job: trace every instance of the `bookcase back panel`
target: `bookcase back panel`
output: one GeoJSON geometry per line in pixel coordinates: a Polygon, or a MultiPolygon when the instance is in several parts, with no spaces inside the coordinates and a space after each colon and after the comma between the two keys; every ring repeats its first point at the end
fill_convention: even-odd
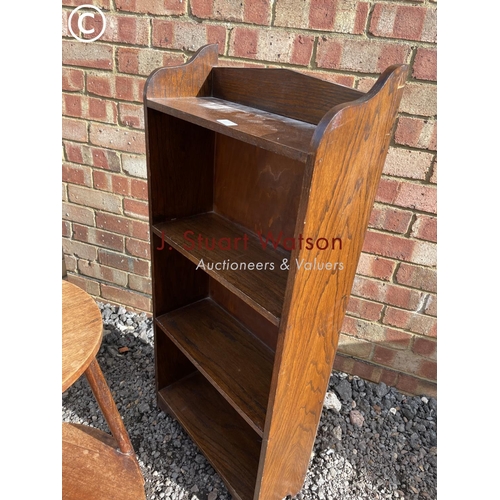
{"type": "Polygon", "coordinates": [[[219,214],[259,235],[270,244],[277,243],[282,247],[284,239],[293,237],[297,215],[299,200],[304,172],[304,166],[302,162],[281,156],[227,136],[216,134],[214,204],[214,211],[219,214]]]}
{"type": "Polygon", "coordinates": [[[181,380],[185,377],[197,371],[195,366],[190,361],[161,329],[155,325],[155,346],[156,382],[157,391],[161,391],[164,388],[172,384],[181,380]],[[166,362],[164,352],[168,352],[168,362],[166,362]]]}
{"type": "Polygon", "coordinates": [[[264,343],[274,352],[276,347],[278,332],[278,327],[269,321],[251,307],[214,279],[210,278],[209,288],[210,290],[210,297],[242,324],[264,343]]]}
{"type": "Polygon", "coordinates": [[[171,249],[167,242],[153,233],[152,238],[152,259],[154,268],[153,285],[153,292],[155,312],[157,316],[181,307],[208,296],[209,288],[209,282],[208,275],[196,269],[196,265],[177,251],[171,249]]]}
{"type": "Polygon", "coordinates": [[[213,172],[214,132],[169,115],[157,111],[152,109],[148,109],[148,153],[150,157],[149,186],[150,191],[149,196],[153,224],[174,218],[185,217],[211,211],[213,202],[213,172]]]}
{"type": "Polygon", "coordinates": [[[316,125],[330,109],[336,105],[355,100],[362,97],[364,93],[354,89],[315,78],[289,70],[273,68],[242,68],[216,67],[212,70],[213,87],[212,96],[235,102],[316,125]]]}

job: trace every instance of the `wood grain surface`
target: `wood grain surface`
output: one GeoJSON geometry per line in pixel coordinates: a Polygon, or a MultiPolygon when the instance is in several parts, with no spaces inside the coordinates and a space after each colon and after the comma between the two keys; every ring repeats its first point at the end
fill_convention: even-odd
{"type": "Polygon", "coordinates": [[[319,125],[315,135],[317,150],[315,159],[307,167],[303,193],[299,209],[296,233],[315,234],[321,237],[342,238],[342,249],[303,249],[292,252],[291,261],[343,262],[343,269],[332,272],[307,270],[296,266],[291,267],[278,343],[259,473],[260,481],[258,499],[278,499],[298,493],[304,481],[322,410],[324,399],[334,360],[340,330],[345,313],[377,188],[381,175],[397,110],[401,97],[407,70],[405,66],[389,67],[369,94],[359,101],[338,106],[329,112],[319,125]]]}
{"type": "Polygon", "coordinates": [[[274,358],[272,351],[256,337],[210,299],[205,299],[157,318],[156,322],[197,368],[228,401],[257,433],[262,436],[264,426],[274,358]]]}
{"type": "Polygon", "coordinates": [[[95,302],[85,291],[73,284],[62,280],[62,392],[66,391],[83,373],[87,368],[97,353],[101,345],[103,326],[100,310],[95,302]]]}
{"type": "Polygon", "coordinates": [[[134,457],[121,454],[113,445],[115,441],[104,432],[89,427],[66,423],[62,424],[62,499],[68,500],[145,500],[144,483],[140,469],[134,457]]]}
{"type": "Polygon", "coordinates": [[[307,123],[232,102],[210,97],[184,97],[180,98],[148,98],[147,107],[176,117],[217,132],[263,148],[270,151],[304,162],[311,151],[310,142],[316,126],[307,123]]]}
{"type": "Polygon", "coordinates": [[[264,249],[259,238],[214,213],[208,213],[193,217],[174,220],[154,225],[152,229],[157,236],[163,236],[167,244],[162,253],[171,253],[170,246],[198,266],[202,259],[206,267],[206,274],[223,284],[245,302],[274,324],[278,326],[282,308],[288,271],[281,269],[282,260],[290,255],[268,245],[264,249]],[[253,270],[248,269],[248,263],[268,263],[267,269],[253,270]],[[247,271],[227,269],[230,263],[247,264],[247,271]],[[209,239],[208,248],[212,248],[212,238],[216,238],[214,249],[207,249],[204,237],[209,239]],[[208,269],[208,264],[212,265],[220,263],[220,269],[208,269]],[[246,233],[248,237],[247,249],[245,251],[243,239],[246,233]],[[203,242],[198,244],[198,237],[201,233],[203,242]],[[231,246],[225,241],[226,237],[231,242],[231,246]],[[190,230],[187,240],[185,233],[190,230]],[[241,241],[234,243],[237,237],[241,241]],[[222,242],[220,248],[217,242],[222,242]]]}
{"type": "Polygon", "coordinates": [[[199,372],[183,379],[176,383],[161,390],[159,394],[159,402],[161,407],[173,415],[181,424],[196,443],[226,484],[230,492],[235,500],[251,500],[253,496],[257,473],[261,442],[260,438],[216,390],[209,383],[199,372]]]}

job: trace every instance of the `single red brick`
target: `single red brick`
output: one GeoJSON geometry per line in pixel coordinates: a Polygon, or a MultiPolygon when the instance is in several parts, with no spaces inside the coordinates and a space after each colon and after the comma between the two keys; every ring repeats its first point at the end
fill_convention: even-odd
{"type": "Polygon", "coordinates": [[[126,238],[125,243],[126,249],[129,254],[133,256],[139,257],[145,259],[150,259],[150,244],[147,242],[129,238],[126,238]]]}
{"type": "Polygon", "coordinates": [[[355,358],[367,359],[366,358],[370,357],[373,348],[373,344],[367,341],[342,333],[339,338],[338,348],[338,352],[343,354],[352,356],[355,358]]]}
{"type": "Polygon", "coordinates": [[[111,46],[95,42],[91,43],[84,43],[76,41],[71,41],[63,40],[62,44],[63,48],[63,53],[62,61],[64,65],[77,66],[111,70],[113,66],[113,47],[111,46]]]}
{"type": "Polygon", "coordinates": [[[84,91],[84,74],[83,70],[64,67],[62,69],[62,90],[67,91],[84,91]]]}
{"type": "Polygon", "coordinates": [[[149,225],[145,222],[140,221],[123,217],[117,216],[103,212],[96,212],[96,226],[99,228],[125,235],[138,239],[149,241],[149,225]]]}
{"type": "Polygon", "coordinates": [[[139,62],[138,57],[139,53],[139,49],[127,47],[118,47],[117,50],[118,70],[124,73],[139,74],[139,62]]]}
{"type": "Polygon", "coordinates": [[[73,163],[83,163],[83,159],[82,146],[81,144],[77,144],[66,141],[64,141],[64,148],[67,160],[73,163]]]}
{"type": "Polygon", "coordinates": [[[412,349],[415,353],[434,360],[436,359],[436,355],[437,341],[426,338],[417,337],[414,341],[413,347],[412,349]]]}
{"type": "Polygon", "coordinates": [[[82,112],[82,96],[77,94],[63,94],[63,115],[76,117],[80,118],[83,117],[82,112]]]}
{"type": "Polygon", "coordinates": [[[435,326],[436,322],[435,318],[414,312],[395,308],[388,306],[383,319],[383,323],[423,335],[431,336],[430,334],[435,326]]]}
{"type": "Polygon", "coordinates": [[[133,131],[103,124],[90,123],[90,141],[97,146],[109,147],[117,150],[129,152],[141,153],[145,153],[145,137],[143,132],[137,131],[133,131]]]}
{"type": "Polygon", "coordinates": [[[293,44],[293,50],[291,58],[291,62],[295,64],[307,66],[310,62],[313,50],[314,38],[300,35],[294,39],[293,44]]]}
{"type": "Polygon", "coordinates": [[[131,187],[130,191],[132,196],[139,199],[144,200],[148,200],[148,183],[145,181],[137,179],[131,179],[131,187]]]}
{"type": "Polygon", "coordinates": [[[161,15],[178,15],[186,13],[187,1],[171,0],[164,0],[160,2],[156,0],[117,0],[115,2],[117,10],[138,13],[161,15]]]}
{"type": "Polygon", "coordinates": [[[413,72],[412,74],[414,78],[419,79],[437,81],[437,52],[435,49],[419,48],[417,50],[413,66],[413,72]]]}
{"type": "Polygon", "coordinates": [[[120,103],[119,108],[120,124],[127,126],[136,128],[140,129],[144,129],[144,111],[143,106],[125,103],[120,103]]]}
{"type": "Polygon", "coordinates": [[[399,284],[410,286],[422,290],[433,292],[437,292],[437,274],[435,269],[428,268],[405,263],[402,262],[396,274],[395,281],[399,284]]]}
{"type": "Polygon", "coordinates": [[[78,260],[78,269],[79,273],[102,281],[106,281],[113,284],[123,286],[127,285],[128,278],[125,272],[112,268],[101,265],[95,262],[91,262],[84,260],[78,260]]]}
{"type": "Polygon", "coordinates": [[[413,237],[429,241],[436,242],[437,240],[437,218],[432,216],[428,216],[423,214],[417,214],[415,221],[412,226],[411,235],[413,237]]]}
{"type": "Polygon", "coordinates": [[[406,332],[389,328],[384,329],[385,336],[384,345],[400,349],[404,349],[408,348],[410,344],[413,337],[412,335],[406,332]]]}
{"type": "Polygon", "coordinates": [[[404,6],[377,3],[374,8],[371,20],[369,31],[373,35],[377,36],[411,40],[421,40],[427,11],[424,7],[404,6]]]}
{"type": "Polygon", "coordinates": [[[379,382],[383,382],[387,385],[390,386],[395,387],[399,378],[399,373],[395,371],[385,368],[381,368],[381,371],[380,378],[379,382]]]}
{"type": "Polygon", "coordinates": [[[367,362],[359,360],[354,360],[353,366],[349,373],[356,375],[364,379],[377,383],[379,382],[382,373],[382,369],[377,366],[367,362]]]}
{"type": "Polygon", "coordinates": [[[92,174],[90,168],[85,166],[69,164],[65,163],[62,168],[62,181],[74,184],[78,184],[90,187],[91,185],[91,178],[92,174]]]}
{"type": "Polygon", "coordinates": [[[247,23],[265,25],[269,25],[271,20],[271,15],[272,5],[270,0],[245,0],[244,6],[243,21],[247,23]]]}
{"type": "Polygon", "coordinates": [[[129,196],[131,191],[130,180],[128,177],[112,174],[112,189],[113,193],[122,195],[129,196]]]}
{"type": "Polygon", "coordinates": [[[333,368],[334,370],[346,373],[352,373],[352,369],[354,364],[354,359],[350,357],[343,356],[341,353],[337,353],[334,360],[333,368]]]}
{"type": "Polygon", "coordinates": [[[398,181],[393,179],[381,178],[378,189],[376,195],[376,201],[383,203],[387,203],[392,204],[396,198],[400,189],[401,189],[402,181],[398,181]]]}
{"type": "Polygon", "coordinates": [[[393,361],[396,357],[397,351],[392,349],[389,349],[380,345],[376,345],[372,357],[372,362],[379,363],[385,366],[391,366],[393,361]]]}
{"type": "Polygon", "coordinates": [[[120,158],[117,153],[117,152],[110,150],[98,148],[90,148],[91,153],[92,157],[93,166],[115,172],[120,172],[120,158]]]}
{"type": "Polygon", "coordinates": [[[399,376],[398,381],[396,388],[402,392],[420,396],[424,395],[430,397],[436,397],[437,393],[437,387],[435,382],[431,382],[420,379],[413,376],[401,373],[399,376]]]}
{"type": "Polygon", "coordinates": [[[87,77],[87,86],[88,92],[94,94],[99,95],[105,97],[114,97],[114,93],[112,87],[113,80],[111,75],[98,75],[89,74],[87,77]]]}
{"type": "Polygon", "coordinates": [[[335,16],[336,2],[332,2],[327,0],[310,0],[309,15],[309,28],[329,31],[333,26],[335,16]]]}
{"type": "Polygon", "coordinates": [[[239,57],[257,58],[258,35],[258,31],[254,29],[239,27],[233,29],[232,41],[233,39],[232,50],[232,55],[239,57]]]}
{"type": "Polygon", "coordinates": [[[128,278],[128,285],[130,289],[136,290],[145,294],[152,294],[152,286],[151,279],[146,277],[138,276],[131,273],[128,278]]]}
{"type": "Polygon", "coordinates": [[[97,257],[97,249],[95,246],[87,244],[83,242],[75,241],[76,240],[63,239],[62,244],[64,253],[70,255],[81,258],[89,260],[95,260],[97,257]]]}
{"type": "Polygon", "coordinates": [[[68,221],[63,220],[62,223],[62,236],[67,238],[71,237],[72,232],[71,227],[71,223],[68,221]]]}
{"type": "Polygon", "coordinates": [[[62,135],[63,139],[66,139],[79,142],[87,142],[88,138],[87,123],[84,121],[63,117],[62,122],[62,135]]]}
{"type": "Polygon", "coordinates": [[[68,193],[70,201],[77,204],[102,210],[109,212],[121,214],[122,206],[121,198],[113,194],[75,185],[68,185],[68,193]]]}
{"type": "Polygon", "coordinates": [[[372,253],[386,257],[407,261],[411,260],[415,244],[415,242],[407,238],[406,238],[384,233],[380,233],[370,230],[366,232],[363,248],[364,252],[372,253]]]}
{"type": "Polygon", "coordinates": [[[417,375],[423,378],[430,380],[436,380],[437,378],[437,363],[434,361],[427,361],[423,360],[421,364],[419,371],[418,369],[417,375]]]}
{"type": "Polygon", "coordinates": [[[83,277],[72,274],[68,274],[67,279],[69,282],[79,287],[89,294],[94,297],[100,297],[100,284],[93,280],[83,277]]]}
{"type": "Polygon", "coordinates": [[[93,186],[97,189],[112,192],[111,183],[111,178],[110,174],[95,170],[93,176],[93,186]]]}
{"type": "Polygon", "coordinates": [[[101,285],[102,297],[107,300],[115,301],[119,304],[136,308],[139,310],[147,312],[151,311],[151,299],[148,297],[143,295],[138,292],[134,292],[113,286],[102,283],[101,285]]]}
{"type": "Polygon", "coordinates": [[[358,2],[356,8],[356,14],[354,27],[353,34],[361,34],[365,32],[366,24],[370,7],[370,4],[367,2],[358,2]]]}
{"type": "Polygon", "coordinates": [[[377,229],[381,229],[402,234],[406,233],[413,216],[412,212],[377,204],[373,208],[369,222],[369,226],[377,229]]]}
{"type": "Polygon", "coordinates": [[[407,182],[405,182],[400,184],[400,188],[394,200],[394,204],[400,206],[415,209],[436,214],[437,208],[437,192],[435,187],[407,182]]]}
{"type": "Polygon", "coordinates": [[[105,265],[143,276],[150,276],[150,265],[148,261],[141,260],[137,258],[103,249],[99,248],[98,251],[98,261],[105,265]]]}
{"type": "Polygon", "coordinates": [[[192,14],[197,17],[202,18],[211,18],[213,14],[213,9],[214,3],[210,0],[191,0],[191,6],[192,14]]]}
{"type": "Polygon", "coordinates": [[[134,217],[139,219],[148,220],[149,214],[148,206],[147,202],[139,201],[138,200],[125,198],[123,201],[123,206],[125,214],[129,216],[134,217]]]}
{"type": "Polygon", "coordinates": [[[391,279],[394,270],[397,262],[374,255],[362,252],[361,254],[356,272],[362,275],[380,279],[387,281],[391,279]]]}
{"type": "Polygon", "coordinates": [[[353,316],[371,321],[375,321],[379,320],[381,312],[384,306],[382,304],[366,300],[351,296],[347,308],[347,313],[353,316]]]}
{"type": "Polygon", "coordinates": [[[88,208],[74,205],[73,204],[64,202],[62,208],[62,213],[63,219],[65,219],[90,226],[94,226],[94,211],[88,208]]]}

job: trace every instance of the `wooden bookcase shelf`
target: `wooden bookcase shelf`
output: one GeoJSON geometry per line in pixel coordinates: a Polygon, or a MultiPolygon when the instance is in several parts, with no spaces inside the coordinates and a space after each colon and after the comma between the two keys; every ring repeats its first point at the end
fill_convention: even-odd
{"type": "Polygon", "coordinates": [[[147,81],[144,98],[146,125],[155,337],[156,381],[159,407],[175,416],[221,476],[234,498],[244,500],[276,500],[299,493],[306,473],[343,320],[373,202],[384,163],[407,71],[404,65],[388,67],[368,94],[286,70],[217,67],[217,46],[211,45],[201,48],[186,65],[156,70],[147,81]]]}
{"type": "Polygon", "coordinates": [[[284,258],[290,259],[290,253],[273,245],[265,235],[260,238],[243,230],[214,212],[191,217],[165,222],[153,226],[154,233],[159,236],[169,245],[197,265],[202,261],[206,265],[206,272],[226,287],[274,324],[278,326],[283,304],[288,271],[280,269],[284,258]],[[194,235],[210,235],[208,242],[204,237],[200,243],[194,235]],[[256,269],[258,263],[268,263],[267,269],[256,269]],[[218,266],[211,266],[211,262],[222,263],[218,266]],[[236,268],[231,270],[231,264],[236,268]],[[274,264],[272,270],[270,264],[274,264]]]}

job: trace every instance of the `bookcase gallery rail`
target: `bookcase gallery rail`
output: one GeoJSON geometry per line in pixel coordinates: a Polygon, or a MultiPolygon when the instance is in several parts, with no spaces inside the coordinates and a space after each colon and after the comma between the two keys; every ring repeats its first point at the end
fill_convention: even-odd
{"type": "Polygon", "coordinates": [[[217,45],[202,46],[187,64],[155,70],[147,81],[144,100],[146,125],[155,337],[155,362],[158,405],[178,420],[223,479],[235,499],[274,500],[299,493],[306,474],[348,300],[407,73],[406,65],[388,67],[368,94],[285,69],[217,67],[217,45]]]}

